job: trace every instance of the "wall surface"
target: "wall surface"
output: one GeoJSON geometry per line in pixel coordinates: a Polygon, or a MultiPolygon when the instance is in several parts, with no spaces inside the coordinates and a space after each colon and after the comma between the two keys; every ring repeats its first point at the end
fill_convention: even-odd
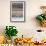
{"type": "MultiPolygon", "coordinates": [[[[4,29],[6,25],[15,25],[17,27],[18,31],[18,36],[21,36],[23,33],[24,36],[28,36],[28,37],[34,34],[36,34],[36,31],[37,29],[41,29],[46,30],[46,28],[44,28],[40,27],[36,21],[35,16],[41,13],[40,6],[44,6],[43,5],[45,6],[46,4],[46,0],[24,0],[26,2],[25,11],[26,16],[25,14],[26,17],[25,20],[26,18],[26,22],[22,23],[20,22],[16,23],[18,22],[10,22],[10,1],[14,1],[12,0],[0,0],[0,34],[4,33],[4,29]]],[[[13,0],[16,1],[20,1],[18,0],[13,0]]],[[[22,0],[20,0],[22,1],[24,1],[22,0]]],[[[41,37],[41,36],[40,35],[40,37],[41,37]]]]}

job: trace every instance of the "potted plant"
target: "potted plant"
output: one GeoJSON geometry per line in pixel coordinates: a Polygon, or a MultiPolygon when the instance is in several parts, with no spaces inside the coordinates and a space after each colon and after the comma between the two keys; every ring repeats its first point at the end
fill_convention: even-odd
{"type": "Polygon", "coordinates": [[[39,20],[39,21],[41,25],[41,26],[46,27],[46,6],[42,6],[40,7],[42,11],[42,14],[36,16],[36,19],[39,20]]]}
{"type": "Polygon", "coordinates": [[[41,25],[41,26],[46,27],[46,14],[42,14],[35,17],[37,18],[35,19],[39,20],[39,21],[41,25]]]}
{"type": "Polygon", "coordinates": [[[17,30],[15,26],[6,26],[5,30],[5,34],[8,38],[9,39],[8,42],[12,41],[11,40],[12,36],[17,36],[18,31],[17,30]],[[9,41],[9,40],[10,40],[11,41],[9,41]]]}

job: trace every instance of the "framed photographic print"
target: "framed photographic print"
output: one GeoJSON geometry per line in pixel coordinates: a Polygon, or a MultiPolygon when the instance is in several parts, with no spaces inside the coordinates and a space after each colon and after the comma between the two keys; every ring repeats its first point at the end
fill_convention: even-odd
{"type": "Polygon", "coordinates": [[[19,22],[24,22],[25,20],[25,1],[11,1],[10,4],[10,21],[19,22]]]}

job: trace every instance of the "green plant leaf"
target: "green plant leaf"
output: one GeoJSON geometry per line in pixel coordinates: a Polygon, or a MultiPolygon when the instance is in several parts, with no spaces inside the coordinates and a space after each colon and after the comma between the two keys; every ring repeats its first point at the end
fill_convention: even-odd
{"type": "Polygon", "coordinates": [[[18,32],[15,26],[6,26],[6,30],[5,28],[6,33],[5,31],[6,36],[10,37],[11,39],[12,36],[16,36],[18,32]]]}
{"type": "Polygon", "coordinates": [[[44,20],[44,18],[40,15],[39,15],[35,18],[40,21],[44,20]]]}

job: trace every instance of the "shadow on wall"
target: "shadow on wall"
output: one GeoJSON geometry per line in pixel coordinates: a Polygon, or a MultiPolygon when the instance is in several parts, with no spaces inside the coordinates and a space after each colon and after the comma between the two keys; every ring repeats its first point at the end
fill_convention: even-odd
{"type": "Polygon", "coordinates": [[[36,20],[35,16],[31,17],[30,21],[31,19],[31,24],[38,27],[40,26],[39,21],[36,20]]]}

